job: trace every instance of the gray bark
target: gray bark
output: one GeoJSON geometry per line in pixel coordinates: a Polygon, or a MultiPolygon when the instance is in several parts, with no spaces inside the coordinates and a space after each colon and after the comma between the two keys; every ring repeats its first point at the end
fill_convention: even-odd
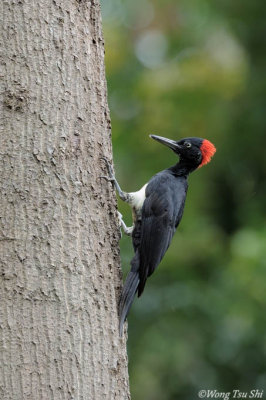
{"type": "Polygon", "coordinates": [[[129,399],[129,393],[125,339],[120,339],[118,333],[117,303],[121,284],[119,249],[119,230],[117,224],[115,195],[109,183],[97,178],[105,173],[105,164],[99,159],[103,155],[111,160],[110,118],[107,104],[104,62],[104,47],[101,28],[99,1],[53,0],[2,0],[0,4],[2,48],[0,58],[1,94],[0,182],[0,400],[99,399],[129,399]]]}

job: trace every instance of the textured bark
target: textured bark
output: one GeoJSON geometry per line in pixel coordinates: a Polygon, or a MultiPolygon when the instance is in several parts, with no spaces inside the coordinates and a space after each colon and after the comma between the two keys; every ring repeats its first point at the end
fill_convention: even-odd
{"type": "Polygon", "coordinates": [[[100,158],[103,154],[111,159],[110,119],[107,103],[104,64],[104,50],[98,1],[54,0],[2,0],[0,5],[1,21],[2,52],[0,58],[1,94],[0,183],[1,198],[0,203],[0,352],[0,400],[99,399],[129,399],[126,347],[118,335],[117,301],[121,280],[118,244],[119,234],[115,212],[116,200],[110,184],[97,178],[105,173],[105,167],[100,158]]]}

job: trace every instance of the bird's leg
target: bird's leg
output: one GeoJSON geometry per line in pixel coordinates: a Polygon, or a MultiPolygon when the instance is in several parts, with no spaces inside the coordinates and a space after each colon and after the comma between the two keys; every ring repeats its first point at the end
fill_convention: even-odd
{"type": "Polygon", "coordinates": [[[112,167],[109,162],[105,157],[102,157],[106,165],[108,171],[108,175],[110,176],[102,176],[99,178],[103,178],[113,183],[121,200],[128,202],[130,201],[130,197],[129,194],[123,191],[122,190],[118,182],[115,177],[112,167]]]}
{"type": "MultiPolygon", "coordinates": [[[[125,201],[125,202],[129,203],[131,202],[131,198],[129,194],[123,191],[122,190],[118,182],[115,177],[112,167],[108,161],[105,157],[102,157],[107,167],[108,173],[109,176],[101,176],[101,178],[103,178],[113,183],[116,189],[121,200],[125,201]]],[[[131,236],[134,228],[134,226],[128,227],[126,225],[124,221],[123,222],[123,218],[122,214],[118,211],[119,223],[123,230],[126,235],[131,236]]]]}
{"type": "Polygon", "coordinates": [[[133,226],[129,227],[128,228],[123,220],[123,217],[121,213],[118,210],[118,214],[120,225],[122,228],[125,234],[129,236],[132,236],[133,228],[134,228],[133,226]]]}

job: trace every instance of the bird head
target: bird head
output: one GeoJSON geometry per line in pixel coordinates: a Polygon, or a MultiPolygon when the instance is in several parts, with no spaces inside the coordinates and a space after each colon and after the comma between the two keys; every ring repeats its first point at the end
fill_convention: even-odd
{"type": "Polygon", "coordinates": [[[199,138],[195,137],[191,137],[183,139],[176,141],[170,139],[155,135],[150,135],[150,137],[162,144],[166,145],[168,147],[174,151],[179,157],[181,161],[192,166],[194,168],[199,168],[209,162],[216,151],[215,146],[211,142],[206,139],[199,138]]]}

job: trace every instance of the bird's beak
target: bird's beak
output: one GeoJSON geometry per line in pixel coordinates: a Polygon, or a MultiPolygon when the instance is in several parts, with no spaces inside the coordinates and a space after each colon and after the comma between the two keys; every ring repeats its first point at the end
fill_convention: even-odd
{"type": "Polygon", "coordinates": [[[179,153],[180,146],[178,145],[176,141],[170,139],[155,135],[148,135],[152,138],[160,143],[165,145],[170,148],[177,153],[179,153]]]}

